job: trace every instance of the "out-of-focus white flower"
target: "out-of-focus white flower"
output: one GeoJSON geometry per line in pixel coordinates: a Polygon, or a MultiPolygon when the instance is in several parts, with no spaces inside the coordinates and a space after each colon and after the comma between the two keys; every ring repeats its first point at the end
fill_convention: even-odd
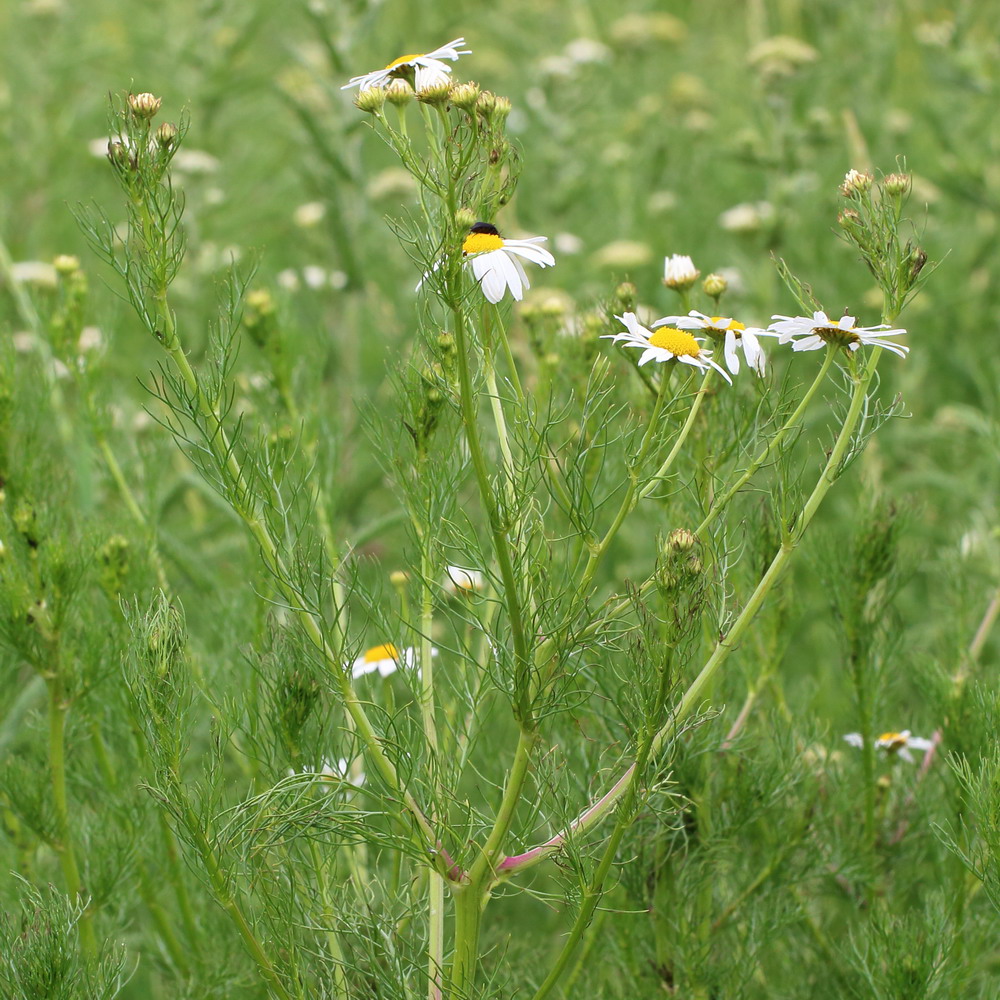
{"type": "Polygon", "coordinates": [[[582,37],[568,42],[564,50],[566,56],[575,63],[580,64],[600,63],[605,62],[610,58],[611,52],[608,46],[594,39],[582,37]]]}
{"type": "Polygon", "coordinates": [[[315,290],[325,287],[328,282],[328,276],[325,269],[316,265],[306,265],[301,272],[306,286],[311,289],[315,290]]]}
{"type": "Polygon", "coordinates": [[[319,771],[304,765],[298,772],[293,768],[289,768],[286,773],[290,778],[297,775],[310,776],[319,779],[325,792],[330,793],[337,790],[337,786],[345,783],[358,790],[365,784],[366,774],[363,770],[353,767],[352,763],[345,758],[340,758],[334,763],[324,757],[321,761],[319,771]]]}
{"type": "Polygon", "coordinates": [[[721,213],[718,219],[719,226],[727,231],[746,234],[756,232],[772,223],[775,215],[773,205],[765,200],[751,203],[741,203],[721,213]]]}
{"type": "Polygon", "coordinates": [[[310,228],[315,226],[322,221],[326,214],[326,207],[323,202],[313,201],[298,206],[293,213],[293,220],[296,225],[302,228],[310,228]]]}
{"type": "Polygon", "coordinates": [[[627,272],[646,266],[653,258],[653,249],[647,244],[639,241],[629,240],[614,240],[594,252],[590,259],[593,266],[604,269],[627,272]]]}
{"type": "Polygon", "coordinates": [[[482,590],[485,583],[484,574],[478,570],[449,565],[445,567],[445,580],[442,586],[446,592],[453,595],[473,592],[482,590]]]}
{"type": "Polygon", "coordinates": [[[565,255],[572,255],[580,253],[584,247],[584,242],[580,237],[572,233],[567,232],[563,232],[555,235],[553,242],[556,251],[565,255]]]}
{"type": "Polygon", "coordinates": [[[763,334],[777,337],[781,345],[791,341],[793,351],[805,351],[818,350],[827,345],[840,346],[853,352],[864,346],[878,346],[891,351],[901,357],[905,357],[910,348],[892,342],[884,338],[905,335],[907,331],[901,328],[891,329],[885,323],[869,328],[855,326],[855,317],[846,315],[834,322],[822,311],[815,311],[812,317],[791,317],[776,315],[772,317],[774,321],[763,334]]]}
{"type": "Polygon", "coordinates": [[[29,331],[18,331],[13,334],[12,338],[12,342],[15,352],[23,354],[31,352],[35,350],[38,344],[35,334],[29,331]]]}
{"type": "Polygon", "coordinates": [[[471,54],[471,50],[459,48],[465,44],[464,38],[457,38],[446,45],[427,53],[405,55],[392,61],[384,68],[354,77],[340,89],[345,90],[358,85],[360,92],[374,87],[384,86],[391,78],[402,76],[412,69],[415,78],[413,85],[415,90],[419,91],[433,86],[450,83],[452,68],[441,60],[457,61],[461,55],[471,54]]]}
{"type": "Polygon", "coordinates": [[[104,342],[101,330],[95,326],[87,326],[82,329],[78,341],[77,346],[78,352],[85,353],[97,350],[102,347],[104,342]]]}
{"type": "MultiPolygon", "coordinates": [[[[915,759],[910,750],[925,753],[933,748],[935,744],[934,740],[912,736],[909,730],[904,730],[900,732],[885,732],[875,739],[875,746],[889,757],[897,756],[910,763],[914,763],[915,759]]],[[[864,743],[863,737],[858,733],[847,733],[843,738],[850,745],[857,748],[863,747],[864,743]]]]}
{"type": "Polygon", "coordinates": [[[182,147],[176,153],[171,162],[176,171],[192,175],[204,175],[214,173],[219,169],[220,161],[212,155],[204,151],[182,147]]]}
{"type": "Polygon", "coordinates": [[[55,268],[51,263],[43,261],[22,261],[11,264],[11,277],[15,283],[33,285],[37,287],[54,288],[57,281],[57,273],[55,268]]]}
{"type": "Polygon", "coordinates": [[[277,274],[276,279],[278,286],[288,291],[296,291],[300,288],[301,282],[298,274],[293,268],[289,268],[283,270],[277,274]]]}

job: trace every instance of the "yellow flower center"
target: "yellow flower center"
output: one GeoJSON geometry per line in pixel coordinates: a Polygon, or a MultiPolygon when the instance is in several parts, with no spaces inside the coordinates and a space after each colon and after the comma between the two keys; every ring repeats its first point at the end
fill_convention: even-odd
{"type": "Polygon", "coordinates": [[[812,332],[814,335],[819,336],[825,343],[845,346],[860,341],[859,335],[852,330],[845,330],[838,327],[815,327],[812,332]]]}
{"type": "Polygon", "coordinates": [[[739,339],[742,331],[745,330],[745,324],[731,319],[725,327],[719,326],[724,317],[714,316],[710,318],[711,326],[718,330],[724,330],[733,331],[736,335],[737,339],[739,339]]]}
{"type": "Polygon", "coordinates": [[[878,737],[878,742],[883,745],[889,750],[897,750],[903,748],[907,743],[907,739],[903,734],[896,732],[886,732],[878,737]]]}
{"type": "Polygon", "coordinates": [[[396,660],[399,656],[399,652],[397,648],[394,644],[389,643],[376,646],[371,648],[364,653],[364,661],[367,663],[377,662],[388,659],[396,660]]]}
{"type": "Polygon", "coordinates": [[[386,70],[391,70],[397,67],[410,62],[415,59],[420,58],[422,54],[410,54],[397,58],[385,67],[386,70]]]}
{"type": "Polygon", "coordinates": [[[669,327],[662,327],[653,332],[649,339],[649,345],[667,350],[676,357],[688,356],[697,358],[701,352],[701,347],[693,336],[688,332],[669,327]]]}
{"type": "Polygon", "coordinates": [[[504,240],[498,235],[487,233],[471,233],[465,238],[462,248],[464,254],[473,254],[500,249],[504,246],[504,240]]]}

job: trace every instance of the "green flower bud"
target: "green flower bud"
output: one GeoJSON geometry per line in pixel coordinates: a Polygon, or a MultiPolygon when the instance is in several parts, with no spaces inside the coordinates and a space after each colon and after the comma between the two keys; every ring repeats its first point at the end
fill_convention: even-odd
{"type": "Polygon", "coordinates": [[[141,93],[128,95],[128,104],[133,113],[137,117],[148,121],[155,117],[161,106],[162,100],[150,93],[141,93]]]}
{"type": "Polygon", "coordinates": [[[360,110],[367,113],[376,114],[381,111],[387,98],[386,91],[379,87],[371,87],[359,92],[354,101],[355,106],[360,110]]]}

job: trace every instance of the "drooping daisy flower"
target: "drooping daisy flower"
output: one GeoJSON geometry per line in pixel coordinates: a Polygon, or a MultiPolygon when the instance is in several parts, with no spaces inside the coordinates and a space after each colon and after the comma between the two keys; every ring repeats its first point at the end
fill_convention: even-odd
{"type": "Polygon", "coordinates": [[[774,321],[764,333],[778,338],[780,344],[791,342],[793,351],[803,351],[818,350],[827,345],[839,346],[854,352],[863,346],[879,346],[905,358],[909,348],[885,339],[906,334],[905,328],[891,329],[885,324],[869,327],[855,327],[855,317],[846,315],[835,321],[830,319],[824,311],[816,311],[811,318],[776,315],[772,317],[774,321]]]}
{"type": "Polygon", "coordinates": [[[416,651],[410,647],[399,650],[394,644],[388,643],[369,648],[362,656],[355,660],[352,666],[352,677],[356,679],[376,671],[384,678],[389,676],[401,666],[411,670],[416,664],[416,651]]]}
{"type": "Polygon", "coordinates": [[[731,384],[730,375],[711,359],[711,351],[705,350],[697,339],[686,331],[672,327],[661,327],[654,332],[641,325],[633,312],[627,312],[622,316],[616,317],[625,325],[626,331],[613,335],[605,335],[603,339],[611,339],[617,342],[624,342],[625,346],[639,348],[644,351],[637,363],[641,366],[652,360],[658,362],[677,361],[705,371],[713,367],[731,384]]]}
{"type": "Polygon", "coordinates": [[[466,50],[459,48],[465,43],[463,38],[457,38],[446,45],[427,53],[405,55],[394,60],[385,67],[353,78],[340,89],[345,90],[358,85],[360,91],[385,85],[389,79],[413,76],[413,86],[416,91],[450,82],[451,67],[441,60],[447,59],[455,62],[461,55],[470,54],[472,50],[466,50]]]}
{"type": "MultiPolygon", "coordinates": [[[[887,757],[897,756],[910,763],[916,763],[911,750],[924,753],[933,748],[934,740],[912,736],[909,730],[904,730],[900,732],[887,732],[880,735],[875,741],[875,746],[884,752],[887,757]]],[[[858,733],[848,733],[842,738],[852,746],[860,749],[863,745],[863,737],[858,733]]]]}
{"type": "Polygon", "coordinates": [[[463,243],[462,249],[485,296],[492,303],[498,303],[509,289],[514,299],[520,301],[524,292],[530,285],[519,256],[542,267],[553,266],[555,261],[551,253],[537,244],[547,241],[545,237],[532,237],[525,239],[506,239],[502,237],[496,227],[489,223],[478,222],[471,227],[463,243]]]}
{"type": "Polygon", "coordinates": [[[449,565],[445,567],[445,579],[443,585],[445,592],[452,595],[467,594],[482,590],[485,582],[484,574],[478,570],[449,565]]]}
{"type": "Polygon", "coordinates": [[[668,325],[684,330],[702,329],[717,342],[723,342],[726,365],[732,374],[738,374],[740,367],[738,351],[742,350],[749,366],[760,376],[764,376],[766,364],[765,356],[757,336],[765,331],[758,328],[747,328],[744,324],[730,318],[714,316],[710,317],[693,309],[687,316],[667,316],[657,320],[652,325],[653,329],[668,325]]]}

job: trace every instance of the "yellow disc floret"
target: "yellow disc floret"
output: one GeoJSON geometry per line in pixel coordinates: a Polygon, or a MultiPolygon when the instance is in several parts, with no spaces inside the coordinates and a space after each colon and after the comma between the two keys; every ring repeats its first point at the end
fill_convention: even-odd
{"type": "Polygon", "coordinates": [[[499,235],[487,233],[470,233],[464,240],[462,248],[464,254],[474,254],[501,249],[504,245],[504,241],[499,235]]]}
{"type": "Polygon", "coordinates": [[[739,336],[740,332],[745,330],[745,324],[731,319],[725,327],[719,326],[725,317],[713,316],[710,320],[712,328],[733,331],[739,336]]]}
{"type": "Polygon", "coordinates": [[[389,643],[376,646],[369,649],[365,652],[363,659],[367,663],[379,662],[383,660],[390,659],[397,660],[399,656],[399,652],[397,648],[394,644],[389,643]]]}
{"type": "Polygon", "coordinates": [[[386,70],[391,70],[402,65],[409,63],[416,59],[421,57],[422,54],[410,54],[397,58],[385,67],[386,70]]]}
{"type": "Polygon", "coordinates": [[[896,732],[888,732],[881,734],[878,738],[877,743],[889,750],[897,750],[905,747],[908,741],[907,736],[902,733],[896,732]]]}
{"type": "Polygon", "coordinates": [[[660,327],[649,337],[649,345],[666,350],[676,357],[690,356],[697,358],[701,353],[701,348],[697,341],[690,333],[671,327],[660,327]]]}
{"type": "Polygon", "coordinates": [[[843,329],[839,327],[815,327],[812,331],[813,334],[821,338],[825,343],[846,347],[853,343],[860,342],[860,337],[856,332],[850,329],[843,329]]]}

